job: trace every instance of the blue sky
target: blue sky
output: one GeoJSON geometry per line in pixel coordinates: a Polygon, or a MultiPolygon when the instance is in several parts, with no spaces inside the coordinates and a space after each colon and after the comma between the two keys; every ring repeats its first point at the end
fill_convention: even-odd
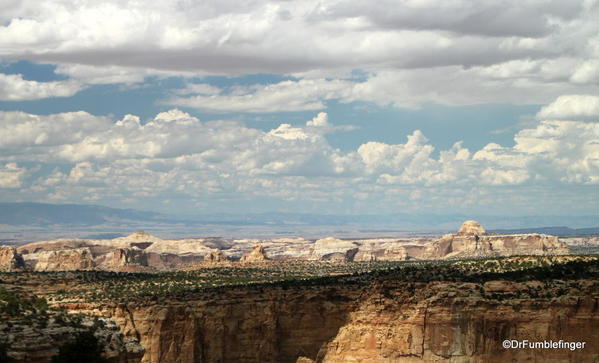
{"type": "Polygon", "coordinates": [[[210,1],[192,2],[167,1],[154,5],[101,1],[56,0],[44,2],[10,1],[0,6],[0,201],[83,203],[189,214],[283,211],[288,212],[369,214],[395,212],[527,215],[564,213],[570,215],[596,214],[599,197],[599,34],[597,1],[509,1],[501,7],[476,1],[436,2],[384,1],[375,7],[349,1],[245,2],[210,1]]]}

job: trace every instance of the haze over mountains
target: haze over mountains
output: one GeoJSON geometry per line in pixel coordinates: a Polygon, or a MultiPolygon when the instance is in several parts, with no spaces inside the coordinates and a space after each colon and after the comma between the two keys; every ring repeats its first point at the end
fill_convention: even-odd
{"type": "MultiPolygon", "coordinates": [[[[355,226],[362,232],[377,235],[387,232],[408,231],[441,231],[450,230],[469,217],[461,214],[413,214],[403,213],[371,215],[305,214],[300,213],[216,214],[199,213],[195,216],[179,216],[129,209],[120,209],[94,205],[27,203],[0,203],[0,225],[22,227],[76,226],[81,228],[103,226],[126,226],[131,227],[153,225],[176,228],[183,226],[190,227],[208,225],[263,227],[265,229],[283,226],[297,227],[306,226],[355,226]]],[[[475,217],[489,227],[489,231],[500,233],[549,233],[555,235],[587,235],[595,233],[599,230],[599,216],[561,216],[557,215],[539,216],[500,216],[488,215],[475,217]]]]}

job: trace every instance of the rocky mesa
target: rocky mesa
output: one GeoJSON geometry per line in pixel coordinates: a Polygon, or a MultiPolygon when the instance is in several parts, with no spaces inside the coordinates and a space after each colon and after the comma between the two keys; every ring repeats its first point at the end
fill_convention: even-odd
{"type": "Polygon", "coordinates": [[[202,265],[237,261],[242,263],[295,260],[345,262],[424,260],[519,255],[562,255],[570,252],[566,245],[555,236],[540,234],[516,234],[506,235],[490,234],[476,221],[465,221],[457,233],[444,235],[438,238],[376,239],[340,239],[328,237],[312,241],[290,238],[285,239],[277,238],[269,240],[227,240],[216,238],[189,238],[177,240],[167,240],[139,231],[127,236],[106,240],[63,239],[31,243],[18,247],[16,251],[11,247],[2,247],[0,258],[0,269],[27,268],[40,271],[97,269],[117,271],[144,272],[184,269],[202,265]]]}

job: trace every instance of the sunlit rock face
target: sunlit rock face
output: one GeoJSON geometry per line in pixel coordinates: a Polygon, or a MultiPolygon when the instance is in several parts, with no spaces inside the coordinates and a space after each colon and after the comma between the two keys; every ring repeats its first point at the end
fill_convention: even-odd
{"type": "Polygon", "coordinates": [[[326,237],[328,238],[323,238],[316,241],[312,245],[308,259],[315,260],[320,260],[344,262],[353,261],[359,250],[358,246],[355,242],[337,239],[332,237],[326,237]]]}
{"type": "Polygon", "coordinates": [[[260,262],[269,260],[269,258],[267,257],[265,252],[263,246],[259,245],[257,245],[253,247],[252,251],[245,255],[241,257],[240,262],[248,263],[255,262],[260,262]]]}
{"type": "Polygon", "coordinates": [[[565,254],[570,252],[564,243],[560,242],[557,237],[543,234],[522,234],[502,235],[486,234],[485,230],[477,221],[467,221],[462,224],[457,234],[448,234],[427,245],[421,258],[428,259],[453,258],[463,258],[493,256],[528,255],[565,254]]]}
{"type": "Polygon", "coordinates": [[[457,282],[445,281],[413,282],[387,278],[368,286],[345,284],[337,284],[306,288],[240,288],[190,296],[183,301],[175,299],[149,303],[145,301],[87,307],[98,309],[118,322],[126,336],[138,337],[146,350],[142,363],[173,362],[349,362],[490,362],[533,361],[540,358],[546,361],[595,361],[599,356],[596,349],[599,336],[596,327],[598,316],[597,281],[584,279],[575,281],[551,280],[457,282]],[[514,339],[542,339],[546,337],[565,337],[572,341],[587,341],[587,349],[578,351],[556,350],[504,349],[501,344],[507,337],[514,339]]]}
{"type": "Polygon", "coordinates": [[[15,247],[9,246],[0,246],[0,271],[11,271],[20,270],[25,268],[25,264],[23,259],[21,255],[17,251],[15,247]]]}
{"type": "Polygon", "coordinates": [[[134,247],[132,248],[118,248],[111,251],[105,255],[103,257],[101,265],[106,268],[115,268],[129,266],[148,266],[148,261],[147,254],[143,250],[139,248],[134,247]]]}
{"type": "Polygon", "coordinates": [[[95,264],[91,250],[87,247],[79,248],[67,250],[49,251],[40,252],[37,257],[37,260],[34,267],[35,271],[55,271],[90,270],[95,268],[95,264]]]}
{"type": "Polygon", "coordinates": [[[485,234],[485,230],[480,223],[477,222],[472,220],[468,220],[470,221],[465,221],[461,226],[458,232],[458,234],[463,235],[481,235],[485,234]]]}

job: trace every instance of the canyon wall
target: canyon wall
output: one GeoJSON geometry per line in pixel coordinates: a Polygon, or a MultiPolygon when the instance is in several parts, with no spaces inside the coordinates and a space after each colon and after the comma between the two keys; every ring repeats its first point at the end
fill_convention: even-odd
{"type": "Polygon", "coordinates": [[[595,280],[556,280],[517,282],[498,280],[484,282],[405,282],[387,278],[368,285],[306,286],[289,289],[281,287],[247,287],[153,302],[134,302],[104,306],[82,305],[70,308],[94,310],[115,319],[128,337],[138,338],[146,350],[142,363],[170,362],[396,362],[449,361],[456,362],[519,361],[532,360],[592,362],[599,358],[599,282],[595,280]],[[501,342],[506,339],[586,341],[585,349],[573,351],[565,349],[504,349],[501,342]]]}

